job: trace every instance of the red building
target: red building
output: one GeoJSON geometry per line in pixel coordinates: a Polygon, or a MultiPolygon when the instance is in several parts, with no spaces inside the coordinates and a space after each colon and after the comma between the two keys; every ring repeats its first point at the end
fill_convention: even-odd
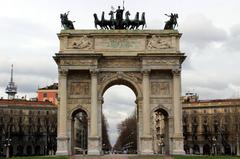
{"type": "Polygon", "coordinates": [[[53,103],[55,105],[59,104],[58,103],[58,99],[57,101],[58,95],[58,83],[55,83],[51,85],[46,87],[40,88],[39,88],[37,92],[38,96],[37,99],[38,97],[38,101],[49,101],[53,103]]]}

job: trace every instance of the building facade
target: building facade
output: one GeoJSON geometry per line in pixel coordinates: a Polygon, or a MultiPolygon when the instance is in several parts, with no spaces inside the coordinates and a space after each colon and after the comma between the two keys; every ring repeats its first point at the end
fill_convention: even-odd
{"type": "Polygon", "coordinates": [[[188,96],[184,97],[182,105],[183,105],[183,127],[184,145],[184,149],[187,154],[201,154],[208,155],[212,154],[219,155],[223,154],[230,155],[240,155],[239,143],[240,131],[240,99],[231,99],[209,100],[198,100],[198,96],[195,94],[188,94],[188,96]]]}
{"type": "Polygon", "coordinates": [[[54,83],[51,85],[46,87],[40,88],[37,90],[37,100],[40,101],[49,101],[55,105],[59,104],[58,103],[58,83],[54,83]]]}
{"type": "Polygon", "coordinates": [[[56,150],[57,121],[57,108],[51,102],[30,101],[15,99],[12,100],[0,99],[0,152],[0,156],[15,156],[48,155],[55,154],[56,150]]]}

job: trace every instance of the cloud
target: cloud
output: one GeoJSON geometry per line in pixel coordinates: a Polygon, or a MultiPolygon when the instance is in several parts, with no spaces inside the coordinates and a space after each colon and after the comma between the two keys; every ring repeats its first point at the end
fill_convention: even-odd
{"type": "Polygon", "coordinates": [[[240,46],[240,23],[238,24],[236,24],[230,28],[230,33],[229,40],[224,43],[223,47],[226,52],[231,53],[235,53],[239,54],[240,46]]]}
{"type": "Polygon", "coordinates": [[[183,35],[182,40],[183,40],[189,44],[187,45],[192,45],[198,48],[203,48],[208,46],[215,42],[217,43],[220,42],[224,42],[228,37],[227,33],[225,30],[218,27],[214,25],[212,21],[203,15],[199,14],[193,14],[191,15],[186,17],[183,21],[182,27],[181,25],[180,28],[184,34],[183,35]]]}

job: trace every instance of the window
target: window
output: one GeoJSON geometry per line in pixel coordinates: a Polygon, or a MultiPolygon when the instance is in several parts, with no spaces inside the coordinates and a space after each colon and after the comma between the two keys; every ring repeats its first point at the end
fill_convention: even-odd
{"type": "Polygon", "coordinates": [[[224,112],[227,113],[227,108],[224,108],[224,112]]]}
{"type": "Polygon", "coordinates": [[[43,93],[43,97],[46,98],[47,97],[47,93],[43,93]]]}

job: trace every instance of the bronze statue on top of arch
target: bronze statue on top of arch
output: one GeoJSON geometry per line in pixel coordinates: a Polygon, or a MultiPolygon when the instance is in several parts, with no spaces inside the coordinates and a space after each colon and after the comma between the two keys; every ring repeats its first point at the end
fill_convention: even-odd
{"type": "MultiPolygon", "coordinates": [[[[95,28],[98,29],[97,26],[100,26],[101,29],[107,29],[105,30],[112,29],[138,29],[141,25],[143,30],[144,26],[146,27],[145,12],[143,12],[140,21],[139,18],[139,12],[137,12],[134,19],[132,20],[130,20],[129,15],[130,17],[130,12],[128,11],[125,12],[125,19],[123,19],[123,13],[125,9],[126,8],[121,9],[119,5],[117,11],[113,11],[114,9],[113,10],[109,12],[110,18],[111,19],[107,20],[105,18],[105,14],[104,10],[102,13],[101,20],[101,22],[98,18],[96,13],[94,13],[94,18],[95,28]],[[116,19],[114,19],[114,13],[116,13],[116,19]]],[[[178,16],[178,14],[174,13],[175,14],[171,13],[170,15],[164,14],[169,17],[171,18],[169,20],[165,22],[164,30],[174,30],[176,26],[178,26],[177,20],[178,16]]],[[[69,20],[68,18],[69,10],[67,13],[61,14],[60,13],[61,23],[65,30],[70,29],[75,29],[73,23],[74,21],[69,20]]]]}
{"type": "Polygon", "coordinates": [[[109,20],[105,19],[105,13],[103,10],[102,14],[101,19],[100,21],[96,13],[93,14],[94,18],[94,20],[95,28],[98,29],[97,25],[98,26],[102,29],[107,29],[105,30],[112,29],[138,29],[141,25],[143,30],[144,27],[146,27],[145,12],[142,13],[141,19],[139,19],[139,12],[137,12],[134,19],[130,19],[129,15],[130,16],[131,15],[129,11],[126,11],[125,14],[125,18],[124,20],[123,16],[125,9],[123,6],[122,10],[120,6],[117,7],[119,8],[115,11],[114,12],[114,8],[109,12],[110,18],[109,20]],[[116,13],[116,16],[113,15],[116,13]],[[114,18],[115,17],[117,18],[114,18]]]}

